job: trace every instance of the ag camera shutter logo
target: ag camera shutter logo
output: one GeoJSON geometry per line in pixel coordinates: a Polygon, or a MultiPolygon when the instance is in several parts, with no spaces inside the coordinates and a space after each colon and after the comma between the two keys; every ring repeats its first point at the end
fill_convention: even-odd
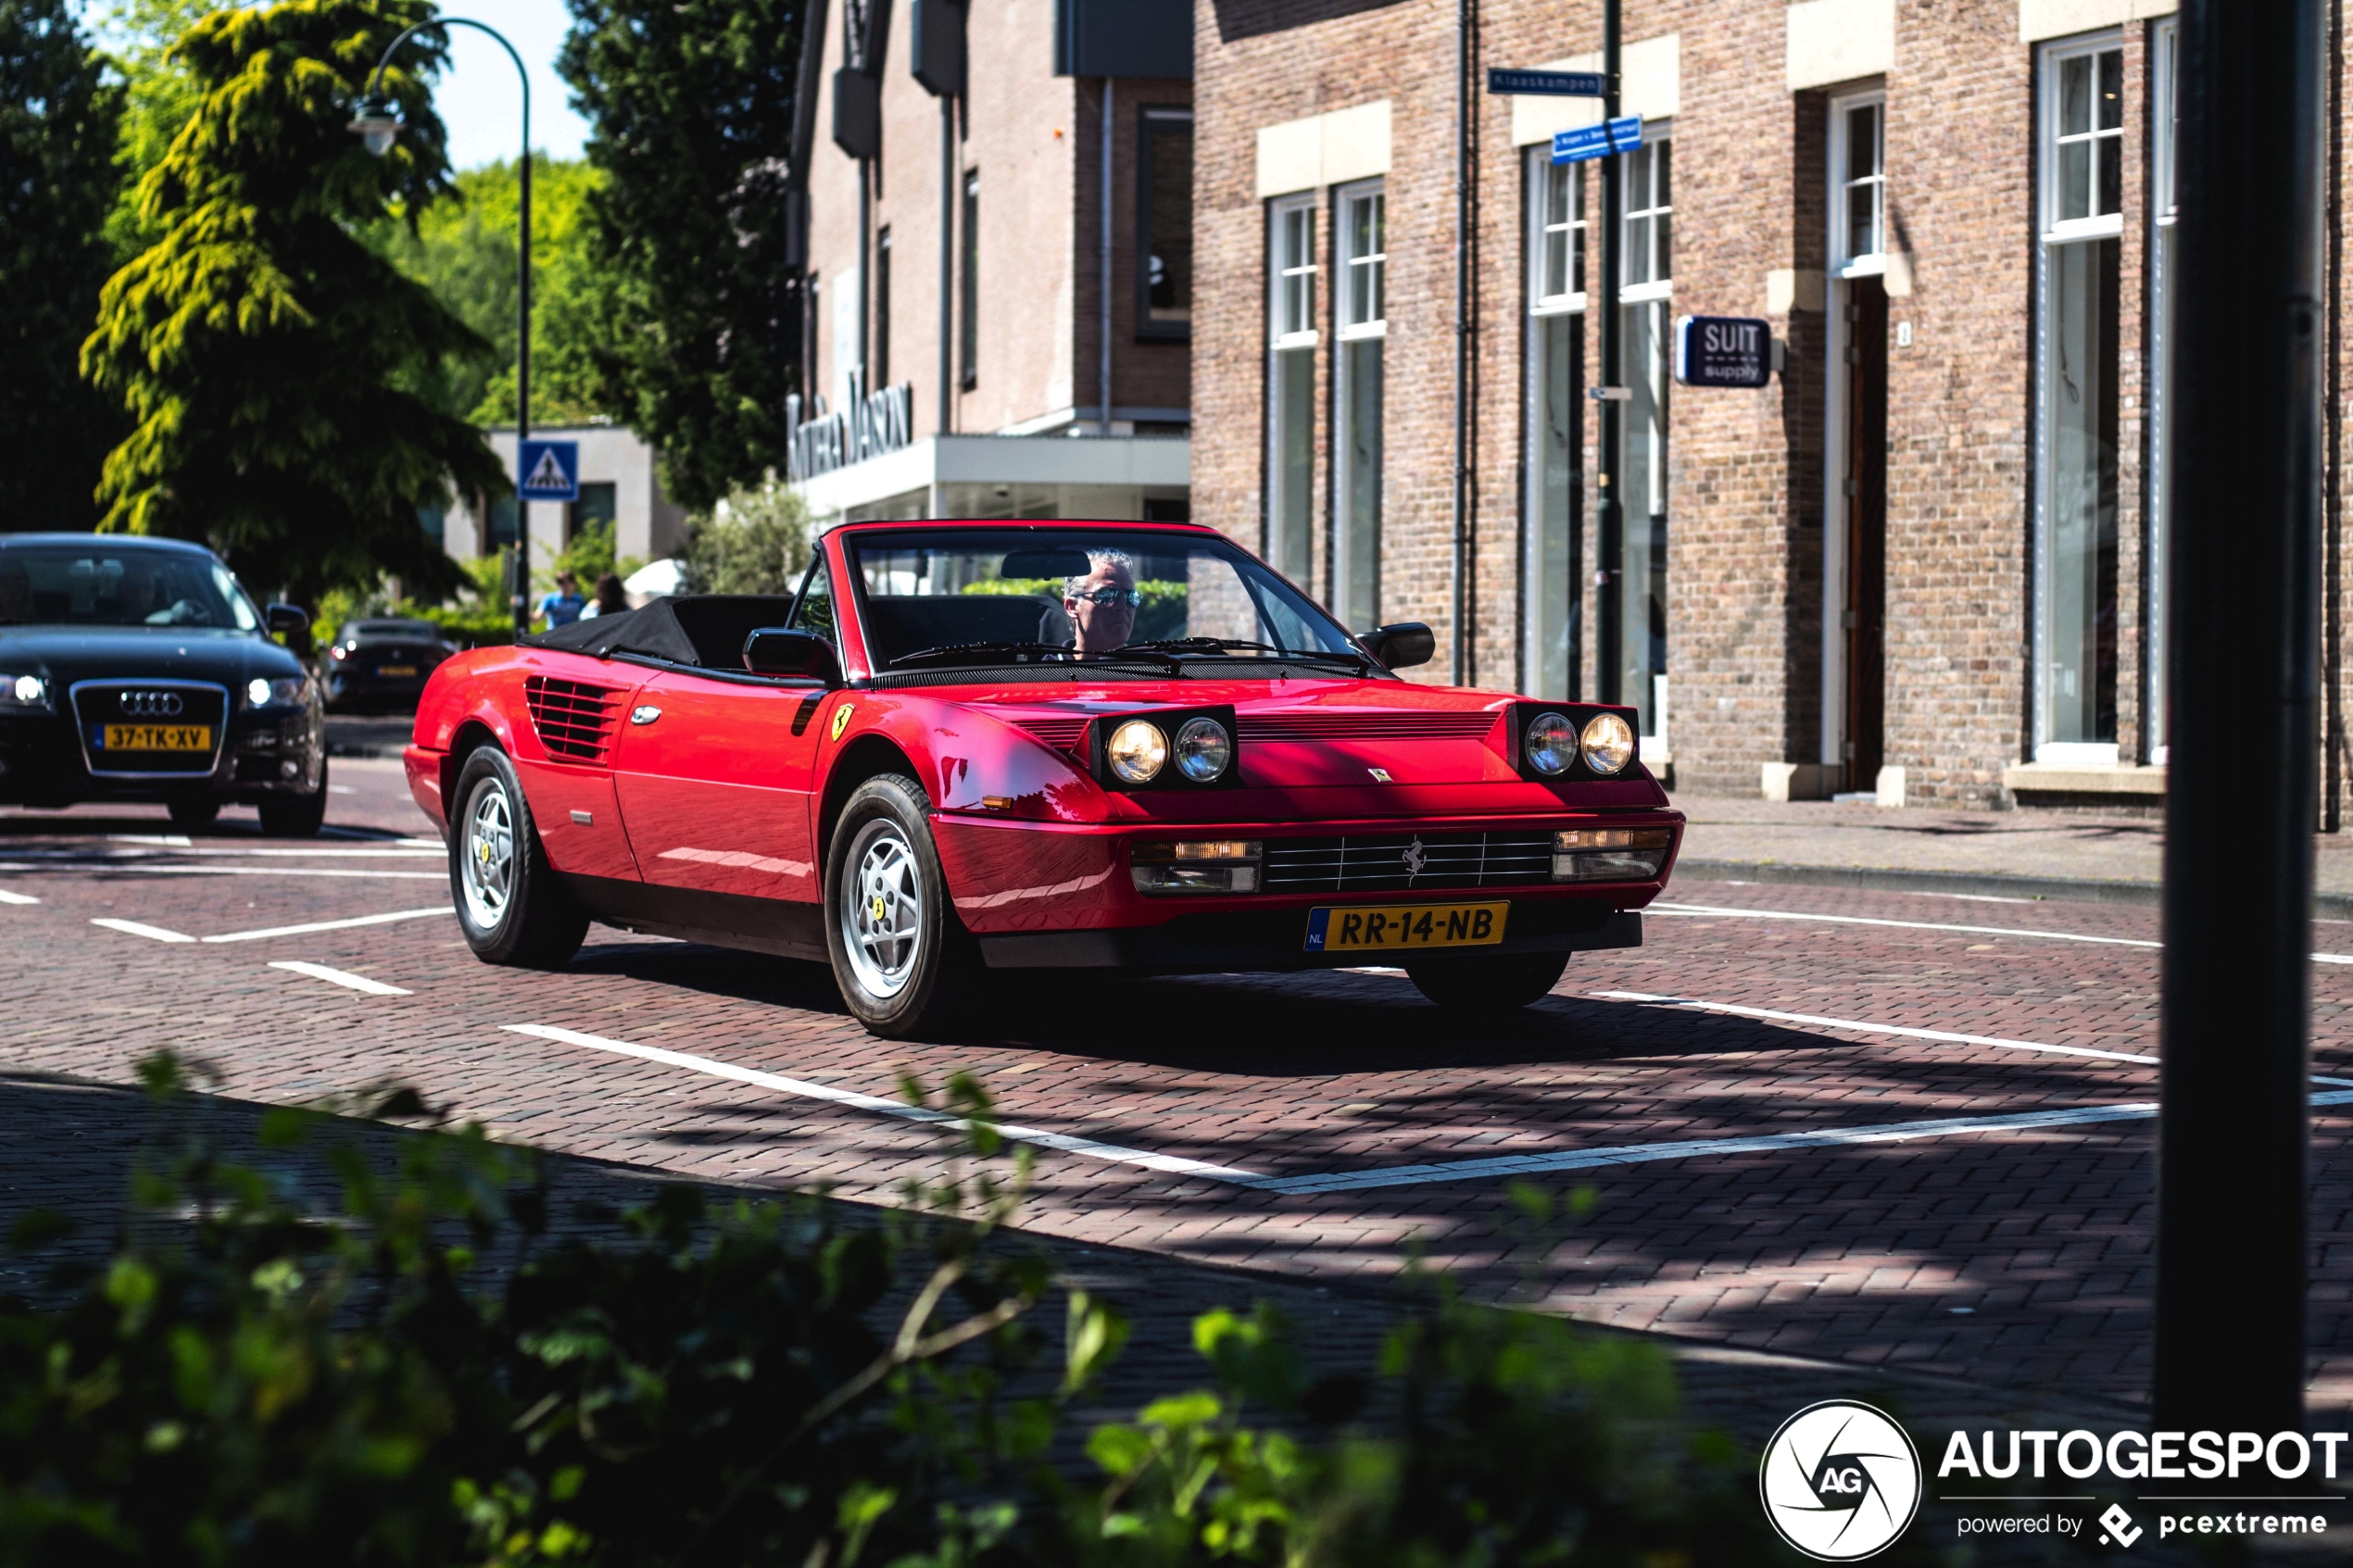
{"type": "Polygon", "coordinates": [[[1760,1496],[1769,1522],[1790,1546],[1816,1561],[1844,1562],[1871,1557],[1896,1540],[1915,1518],[1922,1492],[1922,1466],[1917,1450],[1904,1429],[1881,1410],[1853,1400],[1828,1400],[1805,1408],[1783,1423],[1768,1444],[1760,1468],[1760,1496]]]}

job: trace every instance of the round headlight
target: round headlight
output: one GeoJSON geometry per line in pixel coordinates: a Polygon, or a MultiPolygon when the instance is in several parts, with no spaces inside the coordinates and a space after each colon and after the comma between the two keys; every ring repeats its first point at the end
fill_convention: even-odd
{"type": "Polygon", "coordinates": [[[1567,771],[1575,757],[1577,732],[1573,724],[1560,713],[1547,711],[1539,714],[1529,723],[1526,737],[1527,756],[1531,766],[1541,774],[1556,776],[1567,771]]]}
{"type": "Polygon", "coordinates": [[[1177,767],[1187,779],[1199,784],[1212,783],[1225,773],[1232,759],[1232,742],[1223,723],[1203,716],[1187,721],[1178,730],[1173,746],[1177,767]]]}
{"type": "Polygon", "coordinates": [[[264,678],[257,677],[249,681],[246,691],[249,706],[256,707],[267,706],[271,700],[271,689],[270,681],[264,678]]]}
{"type": "Polygon", "coordinates": [[[1613,775],[1623,770],[1633,758],[1636,748],[1636,740],[1630,727],[1617,714],[1603,713],[1587,722],[1581,737],[1581,751],[1586,766],[1598,775],[1613,775]]]}
{"type": "Polygon", "coordinates": [[[1146,784],[1159,775],[1165,764],[1168,752],[1167,737],[1157,726],[1142,720],[1132,720],[1119,725],[1112,734],[1105,751],[1112,771],[1123,782],[1133,784],[1146,784]]]}
{"type": "Polygon", "coordinates": [[[14,683],[13,694],[17,702],[26,706],[37,705],[43,701],[45,694],[43,681],[37,676],[27,674],[17,677],[14,683]]]}

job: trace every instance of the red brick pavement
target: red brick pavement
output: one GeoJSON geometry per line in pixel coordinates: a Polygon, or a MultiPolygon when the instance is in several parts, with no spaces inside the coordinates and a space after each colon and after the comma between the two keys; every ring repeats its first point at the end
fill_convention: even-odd
{"type": "MultiPolygon", "coordinates": [[[[88,925],[113,917],[203,935],[447,903],[434,856],[382,853],[422,826],[388,763],[337,760],[336,837],[294,856],[191,852],[271,848],[234,822],[181,850],[101,836],[169,833],[159,817],[0,815],[0,887],[44,900],[0,910],[18,963],[0,983],[0,1060],[11,1067],[120,1083],[138,1055],[167,1045],[210,1060],[243,1098],[296,1101],[395,1075],[545,1147],[715,1181],[832,1181],[846,1197],[880,1199],[935,1158],[931,1135],[887,1117],[505,1031],[533,1022],[695,1054],[864,1094],[890,1096],[899,1073],[979,1072],[1018,1123],[1275,1175],[2148,1100],[2155,1070],[2139,1063],[1908,1040],[1594,997],[1619,990],[2128,1053],[2155,1051],[2155,951],[1961,932],[1657,915],[1643,950],[1580,957],[1556,997],[1505,1025],[1466,1030],[1423,1005],[1402,976],[1365,973],[1086,985],[1057,977],[1007,979],[999,1027],[948,1047],[875,1042],[844,1014],[820,969],[598,931],[568,973],[515,973],[473,963],[447,917],[237,945],[165,944],[88,925]],[[371,997],[266,966],[296,958],[411,988],[409,997],[371,997]],[[269,874],[163,873],[195,864],[269,874]]],[[[1495,1179],[1313,1195],[1256,1191],[1060,1153],[1045,1153],[1030,1226],[1047,1236],[1334,1285],[1393,1274],[1411,1246],[1458,1270],[1476,1292],[1704,1343],[1968,1384],[2131,1402],[2147,1376],[2151,1124],[2144,1121],[1661,1161],[1545,1178],[1598,1189],[1592,1215],[1548,1249],[1515,1233],[1495,1179]]],[[[2151,910],[1716,884],[1679,886],[1672,902],[2151,939],[2151,910]]],[[[2353,1399],[2342,1308],[2348,1282],[2347,1118],[2330,1107],[2313,1127],[2316,1399],[2353,1399]]],[[[2315,1071],[2347,1073],[2353,973],[2316,969],[2315,1071]]],[[[2353,947],[2353,928],[2322,926],[2320,941],[2353,947]]]]}

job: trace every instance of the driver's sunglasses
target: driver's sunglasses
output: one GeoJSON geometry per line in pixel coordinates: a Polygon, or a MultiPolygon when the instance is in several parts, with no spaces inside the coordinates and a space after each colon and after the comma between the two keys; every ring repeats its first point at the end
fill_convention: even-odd
{"type": "Polygon", "coordinates": [[[1101,606],[1124,605],[1131,608],[1139,607],[1141,598],[1140,591],[1132,588],[1125,590],[1103,586],[1094,590],[1072,593],[1069,597],[1076,601],[1086,601],[1101,606]]]}

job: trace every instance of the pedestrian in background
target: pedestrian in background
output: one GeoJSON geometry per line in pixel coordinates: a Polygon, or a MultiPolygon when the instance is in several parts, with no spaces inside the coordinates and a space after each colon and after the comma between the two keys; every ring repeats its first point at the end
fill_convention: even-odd
{"type": "Polygon", "coordinates": [[[575,575],[567,570],[557,573],[555,591],[544,596],[538,605],[538,614],[548,630],[573,623],[582,617],[586,602],[580,594],[575,575]]]}
{"type": "Polygon", "coordinates": [[[623,583],[616,573],[607,572],[600,576],[596,585],[594,600],[587,604],[582,614],[583,619],[620,613],[631,608],[623,583]]]}

